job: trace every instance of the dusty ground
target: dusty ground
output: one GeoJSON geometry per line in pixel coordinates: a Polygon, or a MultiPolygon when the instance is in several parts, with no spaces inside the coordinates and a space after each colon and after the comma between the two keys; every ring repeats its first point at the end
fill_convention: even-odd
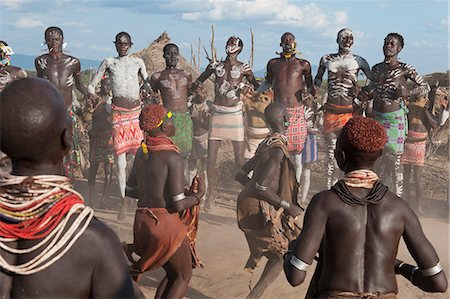
{"type": "MultiPolygon", "coordinates": [[[[203,213],[200,216],[199,233],[197,243],[197,249],[201,259],[205,264],[205,269],[195,269],[190,284],[187,294],[187,298],[245,298],[249,291],[250,275],[243,268],[249,252],[243,233],[238,229],[235,214],[235,197],[240,190],[239,185],[231,180],[234,170],[232,154],[228,152],[232,147],[226,143],[219,153],[220,160],[219,171],[222,185],[215,208],[209,214],[203,213]]],[[[424,194],[429,198],[425,203],[425,214],[420,219],[425,233],[436,249],[446,272],[450,277],[449,264],[449,210],[446,189],[446,185],[448,181],[448,161],[442,157],[434,156],[427,160],[425,172],[427,176],[424,186],[424,194]]],[[[96,210],[96,214],[98,218],[106,222],[119,236],[122,241],[132,242],[132,231],[133,213],[129,213],[125,223],[118,223],[116,219],[116,211],[119,198],[112,196],[108,204],[109,209],[96,210]]],[[[307,281],[299,287],[294,288],[289,285],[282,273],[271,287],[266,292],[262,298],[303,298],[314,269],[310,269],[307,281]]],[[[398,277],[399,297],[408,299],[419,298],[450,298],[448,290],[445,294],[433,294],[422,292],[401,277],[398,277]]],[[[157,286],[164,274],[163,269],[145,274],[140,284],[147,298],[153,298],[157,286]]],[[[318,161],[313,168],[312,177],[311,195],[324,188],[324,178],[323,161],[318,161]]],[[[410,262],[414,262],[402,243],[397,257],[410,262]]],[[[75,186],[87,197],[87,183],[83,180],[79,180],[75,186]]],[[[256,282],[264,265],[264,259],[253,275],[252,286],[256,282]]],[[[117,184],[112,189],[112,194],[118,194],[117,184]]],[[[102,189],[98,183],[98,190],[102,189]]]]}

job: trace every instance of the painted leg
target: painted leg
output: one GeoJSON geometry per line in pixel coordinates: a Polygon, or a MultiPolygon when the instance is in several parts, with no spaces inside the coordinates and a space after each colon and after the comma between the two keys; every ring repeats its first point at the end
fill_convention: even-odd
{"type": "Polygon", "coordinates": [[[208,152],[206,168],[207,172],[209,190],[206,196],[205,201],[205,211],[209,211],[212,207],[215,199],[214,192],[216,176],[216,169],[215,169],[218,151],[221,141],[219,140],[208,140],[208,152]]]}
{"type": "Polygon", "coordinates": [[[396,155],[395,158],[394,165],[394,169],[395,193],[397,196],[401,197],[403,192],[403,174],[401,162],[401,155],[396,155]]]}
{"type": "Polygon", "coordinates": [[[334,180],[335,164],[334,151],[336,147],[336,144],[337,140],[334,136],[330,135],[328,135],[325,139],[326,143],[327,153],[326,159],[327,179],[327,189],[329,189],[333,186],[334,180]]]}
{"type": "Polygon", "coordinates": [[[103,194],[102,197],[101,204],[104,208],[106,205],[106,200],[109,199],[111,182],[112,180],[112,176],[113,164],[108,162],[109,161],[105,161],[104,168],[105,175],[104,184],[103,194]]]}
{"type": "Polygon", "coordinates": [[[303,175],[303,179],[301,191],[301,204],[306,205],[308,204],[307,197],[309,191],[310,185],[310,180],[311,172],[309,163],[308,163],[304,165],[303,175]]]}
{"type": "Polygon", "coordinates": [[[281,272],[283,268],[283,259],[281,254],[276,253],[272,253],[268,260],[262,274],[259,280],[246,298],[261,298],[264,292],[277,278],[281,272]]]}
{"type": "Polygon", "coordinates": [[[128,209],[128,203],[126,199],[125,198],[126,176],[126,167],[127,163],[126,158],[126,153],[124,153],[117,156],[117,173],[119,185],[122,201],[122,203],[119,209],[118,216],[118,220],[120,221],[124,221],[126,217],[126,213],[128,209]]]}
{"type": "Polygon", "coordinates": [[[89,170],[88,183],[89,201],[89,205],[93,207],[95,207],[95,197],[96,199],[95,189],[96,177],[98,169],[99,163],[96,161],[91,161],[91,162],[89,170]]]}
{"type": "Polygon", "coordinates": [[[302,155],[301,153],[299,154],[291,154],[291,159],[293,160],[295,168],[296,176],[297,183],[298,181],[299,183],[301,179],[302,169],[302,155]]]}

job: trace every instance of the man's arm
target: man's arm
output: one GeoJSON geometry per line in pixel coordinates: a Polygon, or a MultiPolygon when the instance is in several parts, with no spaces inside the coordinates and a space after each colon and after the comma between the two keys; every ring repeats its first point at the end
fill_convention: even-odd
{"type": "Polygon", "coordinates": [[[357,61],[360,68],[369,80],[372,81],[373,79],[373,73],[371,70],[369,65],[365,59],[361,57],[357,56],[357,61]]]}
{"type": "MultiPolygon", "coordinates": [[[[167,156],[168,173],[167,181],[168,189],[168,194],[172,203],[172,207],[175,212],[181,212],[191,207],[200,202],[200,198],[204,194],[194,195],[190,195],[186,196],[185,193],[184,184],[185,180],[184,175],[184,162],[180,155],[171,153],[169,158],[167,156]]],[[[166,206],[170,209],[169,205],[166,206]]]]}
{"type": "Polygon", "coordinates": [[[234,179],[240,183],[245,186],[250,180],[250,179],[248,176],[249,173],[253,170],[255,165],[256,165],[256,155],[249,160],[241,167],[236,175],[235,175],[234,179]]]}
{"type": "Polygon", "coordinates": [[[89,296],[92,298],[138,298],[143,296],[139,289],[134,287],[120,242],[115,233],[98,220],[93,219],[89,225],[90,235],[92,235],[92,247],[97,255],[98,261],[93,270],[92,279],[92,287],[89,296]]]}
{"type": "Polygon", "coordinates": [[[276,172],[279,171],[279,167],[282,162],[284,158],[284,154],[280,148],[270,149],[270,156],[261,172],[263,175],[260,176],[253,187],[253,192],[257,198],[261,199],[276,207],[283,207],[287,212],[293,216],[298,216],[302,212],[301,208],[293,204],[291,204],[283,200],[269,187],[273,179],[276,175],[276,172]]]}
{"type": "Polygon", "coordinates": [[[316,88],[320,88],[320,87],[322,83],[322,80],[324,73],[326,69],[324,63],[324,57],[322,57],[319,63],[319,66],[318,71],[315,77],[314,81],[314,85],[318,87],[316,88]]]}
{"type": "Polygon", "coordinates": [[[74,67],[74,71],[73,71],[75,83],[76,88],[82,93],[84,97],[86,97],[88,96],[88,92],[85,86],[82,82],[81,77],[82,76],[81,69],[81,65],[79,60],[77,58],[74,67]]]}
{"type": "Polygon", "coordinates": [[[103,60],[99,67],[98,71],[87,88],[89,94],[95,95],[96,93],[96,87],[101,80],[108,67],[107,64],[107,59],[106,59],[104,60],[103,60]]]}
{"type": "Polygon", "coordinates": [[[35,68],[37,73],[37,77],[42,78],[43,78],[43,74],[41,66],[39,64],[39,59],[42,57],[37,57],[35,60],[35,68]]]}
{"type": "Polygon", "coordinates": [[[311,66],[309,62],[305,60],[303,60],[304,76],[307,88],[308,88],[310,94],[314,96],[315,96],[315,89],[313,83],[312,77],[312,73],[311,66]]]}
{"type": "Polygon", "coordinates": [[[255,90],[260,86],[259,82],[256,79],[252,71],[251,67],[248,64],[244,63],[243,66],[244,74],[248,81],[253,85],[255,90]]]}
{"type": "MultiPolygon", "coordinates": [[[[131,197],[137,199],[139,198],[139,191],[136,173],[135,166],[136,159],[135,159],[133,163],[131,171],[126,183],[125,195],[129,197],[131,197]]],[[[139,151],[136,156],[139,154],[139,151]]]]}
{"type": "Polygon", "coordinates": [[[263,81],[255,91],[258,93],[262,93],[269,89],[271,86],[273,81],[272,62],[274,60],[270,60],[267,65],[266,70],[265,80],[263,81]]]}
{"type": "Polygon", "coordinates": [[[405,203],[404,228],[403,237],[407,248],[418,265],[418,269],[405,263],[396,265],[396,273],[400,274],[410,281],[416,286],[425,291],[430,292],[445,292],[448,284],[445,274],[441,267],[439,270],[439,258],[434,248],[424,234],[422,228],[418,219],[414,212],[405,203]]]}
{"type": "Polygon", "coordinates": [[[412,90],[411,91],[409,96],[427,95],[431,90],[431,89],[428,83],[424,80],[422,76],[420,76],[417,72],[411,65],[407,64],[405,65],[406,71],[406,78],[409,79],[419,86],[417,86],[417,87],[412,90]]]}
{"type": "Polygon", "coordinates": [[[292,286],[296,286],[302,283],[306,276],[306,271],[309,265],[311,265],[314,258],[320,246],[325,230],[328,216],[326,206],[323,202],[322,198],[323,196],[321,192],[313,197],[306,211],[304,220],[303,229],[296,241],[292,252],[285,255],[284,270],[287,280],[292,286]]]}

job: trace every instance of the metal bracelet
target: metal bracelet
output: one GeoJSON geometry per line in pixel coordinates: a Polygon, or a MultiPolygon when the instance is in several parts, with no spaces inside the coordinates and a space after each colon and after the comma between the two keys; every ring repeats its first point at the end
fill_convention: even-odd
{"type": "Polygon", "coordinates": [[[433,276],[439,273],[443,270],[442,265],[441,267],[440,263],[439,261],[436,265],[430,268],[426,269],[420,270],[421,275],[425,277],[433,276]]]}
{"type": "Polygon", "coordinates": [[[307,271],[307,270],[310,265],[297,258],[295,255],[292,255],[290,259],[290,264],[293,266],[297,269],[301,271],[307,271]]]}
{"type": "Polygon", "coordinates": [[[288,202],[284,200],[281,200],[279,204],[279,206],[285,209],[289,209],[291,206],[292,205],[288,202]]]}
{"type": "Polygon", "coordinates": [[[268,187],[266,186],[259,185],[256,181],[255,186],[255,188],[261,191],[267,191],[268,187]]]}
{"type": "Polygon", "coordinates": [[[180,193],[180,194],[173,196],[172,199],[174,202],[184,200],[186,197],[184,193],[180,193]]]}
{"type": "Polygon", "coordinates": [[[414,267],[411,269],[411,271],[409,279],[412,283],[414,273],[420,268],[416,267],[418,266],[414,267]]]}

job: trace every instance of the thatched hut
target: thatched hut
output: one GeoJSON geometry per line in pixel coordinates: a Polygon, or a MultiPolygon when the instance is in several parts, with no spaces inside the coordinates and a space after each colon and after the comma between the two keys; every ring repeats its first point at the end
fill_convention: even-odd
{"type": "MultiPolygon", "coordinates": [[[[171,43],[171,40],[167,33],[168,32],[164,32],[156,39],[146,48],[142,50],[132,54],[132,56],[140,57],[144,62],[148,73],[150,77],[154,72],[159,71],[165,69],[165,61],[163,57],[163,49],[166,44],[171,43]]],[[[200,75],[195,69],[191,67],[186,59],[180,53],[178,67],[182,69],[191,73],[194,80],[200,75]]],[[[205,86],[208,93],[208,97],[213,100],[214,90],[213,83],[209,80],[205,81],[205,86]]]]}

